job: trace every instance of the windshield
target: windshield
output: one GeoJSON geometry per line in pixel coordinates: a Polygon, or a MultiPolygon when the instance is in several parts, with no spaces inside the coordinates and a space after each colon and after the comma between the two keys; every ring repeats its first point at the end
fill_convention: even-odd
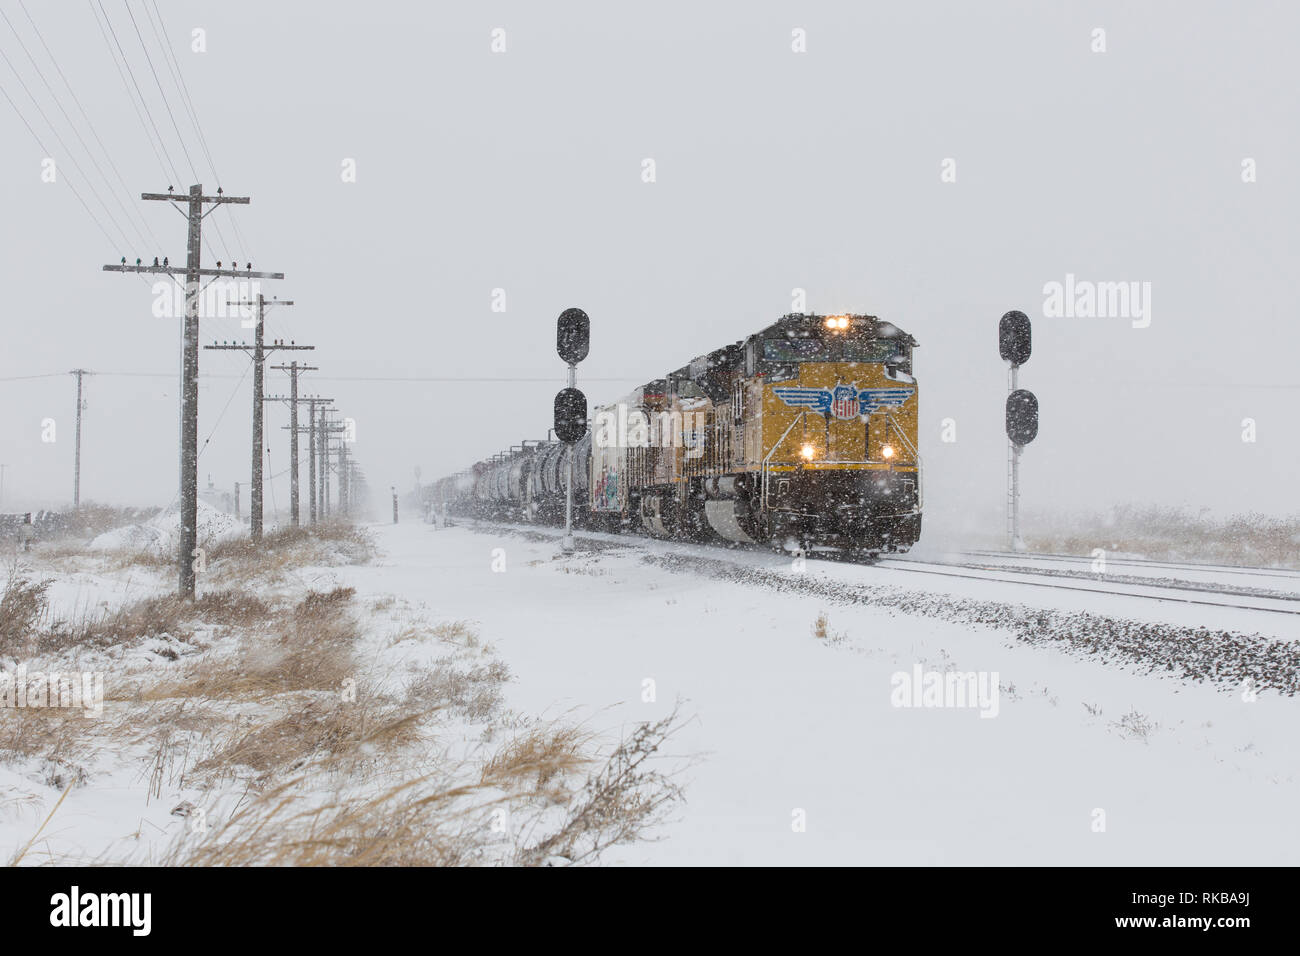
{"type": "Polygon", "coordinates": [[[843,344],[843,358],[847,361],[872,362],[884,362],[892,360],[902,361],[905,357],[903,350],[896,341],[884,340],[874,340],[858,341],[846,340],[843,344]]]}
{"type": "Polygon", "coordinates": [[[832,361],[831,342],[813,338],[801,339],[783,339],[769,339],[764,342],[764,358],[771,361],[832,361]]]}
{"type": "Polygon", "coordinates": [[[820,339],[791,339],[781,338],[764,340],[763,358],[775,362],[823,362],[838,361],[908,365],[908,349],[895,340],[820,339]]]}

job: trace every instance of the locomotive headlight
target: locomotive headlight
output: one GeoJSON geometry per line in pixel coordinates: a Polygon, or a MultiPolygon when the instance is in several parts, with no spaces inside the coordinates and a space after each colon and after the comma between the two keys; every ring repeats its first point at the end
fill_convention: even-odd
{"type": "Polygon", "coordinates": [[[815,456],[815,449],[813,445],[809,444],[804,444],[801,449],[801,455],[804,460],[812,460],[815,456]]]}
{"type": "Polygon", "coordinates": [[[847,316],[841,316],[837,321],[838,328],[843,329],[847,329],[849,324],[849,320],[847,316]]]}
{"type": "Polygon", "coordinates": [[[881,451],[882,457],[886,459],[890,459],[895,455],[895,450],[892,445],[885,444],[887,445],[882,446],[881,451]]]}
{"type": "Polygon", "coordinates": [[[825,321],[825,327],[828,329],[833,329],[837,328],[837,319],[834,317],[828,317],[825,321]]]}

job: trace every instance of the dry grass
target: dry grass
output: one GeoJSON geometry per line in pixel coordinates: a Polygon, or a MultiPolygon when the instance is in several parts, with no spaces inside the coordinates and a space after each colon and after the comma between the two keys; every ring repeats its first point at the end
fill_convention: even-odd
{"type": "Polygon", "coordinates": [[[11,571],[0,599],[0,656],[15,659],[47,654],[62,654],[78,650],[135,645],[149,638],[168,636],[184,642],[192,641],[199,626],[252,627],[269,616],[271,610],[263,600],[244,591],[218,591],[208,593],[191,602],[169,595],[144,598],[93,617],[86,613],[76,620],[50,618],[47,592],[51,581],[35,582],[19,571],[11,571]]]}
{"type": "Polygon", "coordinates": [[[1149,744],[1151,738],[1159,728],[1158,724],[1135,709],[1124,715],[1117,721],[1110,722],[1110,726],[1121,736],[1142,741],[1145,744],[1149,744]]]}
{"type": "Polygon", "coordinates": [[[642,725],[603,762],[578,752],[588,737],[580,732],[553,727],[533,734],[500,752],[477,781],[461,782],[455,772],[437,772],[413,777],[370,794],[313,801],[303,795],[313,790],[310,773],[302,773],[254,797],[218,828],[192,841],[183,837],[173,844],[161,862],[165,865],[236,866],[442,866],[505,862],[525,866],[592,862],[611,846],[643,838],[682,794],[670,775],[653,768],[651,762],[679,725],[676,711],[660,722],[642,725]],[[507,843],[492,822],[513,817],[516,821],[507,843]],[[540,779],[545,807],[522,805],[519,796],[538,794],[540,779]],[[590,767],[597,767],[579,784],[577,773],[590,767]],[[558,813],[547,815],[556,801],[563,804],[558,813]]]}
{"type": "Polygon", "coordinates": [[[831,645],[837,645],[844,644],[848,639],[846,633],[832,631],[829,625],[829,618],[823,610],[815,620],[811,630],[814,637],[831,645]]]}
{"type": "Polygon", "coordinates": [[[365,529],[343,522],[327,522],[316,525],[280,528],[266,533],[258,546],[248,537],[242,536],[213,543],[207,549],[208,563],[229,562],[256,566],[283,561],[300,564],[313,563],[302,558],[329,550],[344,555],[349,563],[363,563],[375,554],[373,539],[365,529]]]}
{"type": "Polygon", "coordinates": [[[35,635],[45,618],[48,607],[47,591],[52,581],[35,582],[15,565],[8,572],[3,593],[0,597],[0,658],[17,658],[26,655],[35,635]]]}
{"type": "Polygon", "coordinates": [[[393,753],[423,741],[427,735],[420,725],[433,714],[428,710],[418,711],[364,689],[355,702],[340,696],[322,695],[275,717],[245,727],[237,726],[206,758],[196,764],[190,777],[209,783],[250,774],[254,787],[265,787],[282,774],[298,772],[308,765],[357,777],[373,762],[376,754],[393,753]]]}
{"type": "Polygon", "coordinates": [[[452,658],[443,658],[436,666],[421,670],[408,685],[405,700],[409,705],[444,706],[454,714],[472,722],[485,722],[495,714],[502,702],[501,685],[509,679],[509,670],[502,661],[494,659],[485,664],[461,666],[452,658]]]}
{"type": "Polygon", "coordinates": [[[432,628],[432,635],[439,640],[448,643],[464,644],[467,648],[475,648],[479,646],[479,641],[477,631],[468,621],[454,621],[442,622],[432,628]]]}
{"type": "Polygon", "coordinates": [[[645,832],[662,822],[666,812],[684,796],[673,772],[660,770],[653,763],[664,745],[680,727],[677,707],[659,722],[642,724],[628,737],[622,741],[597,773],[591,776],[571,803],[563,823],[517,852],[515,862],[521,865],[545,865],[557,857],[570,865],[595,861],[609,847],[645,838],[645,832]]]}
{"type": "Polygon", "coordinates": [[[259,699],[296,691],[343,691],[347,680],[355,680],[358,670],[353,651],[359,635],[358,623],[347,609],[355,593],[352,588],[337,588],[329,592],[312,592],[288,611],[265,608],[257,618],[258,630],[245,634],[234,655],[205,656],[188,664],[180,675],[138,686],[133,695],[138,700],[162,700],[188,697],[206,699],[259,699]]]}
{"type": "Polygon", "coordinates": [[[508,793],[531,795],[552,803],[562,802],[572,794],[562,785],[567,776],[587,768],[593,762],[589,752],[594,740],[594,735],[574,727],[553,725],[534,728],[516,737],[484,764],[480,776],[481,784],[498,788],[508,793]]]}
{"type": "Polygon", "coordinates": [[[0,723],[0,758],[9,760],[21,758],[35,758],[46,763],[45,772],[46,782],[53,785],[60,776],[67,776],[83,782],[86,774],[82,764],[90,748],[87,734],[89,722],[80,711],[61,708],[7,708],[0,723]]]}
{"type": "Polygon", "coordinates": [[[287,569],[318,558],[323,547],[352,556],[369,554],[370,542],[349,528],[330,528],[323,537],[306,528],[278,533],[261,552],[235,541],[212,549],[208,567],[227,570],[224,590],[209,590],[193,603],[155,596],[76,622],[50,620],[45,584],[12,571],[0,600],[0,651],[74,657],[81,650],[126,647],[159,635],[173,638],[175,664],[120,675],[108,685],[103,716],[90,721],[78,710],[15,710],[0,721],[0,758],[26,761],[47,784],[64,791],[87,783],[89,768],[105,753],[135,753],[150,801],[184,788],[199,789],[215,823],[209,832],[182,832],[161,862],[179,865],[437,865],[588,863],[612,844],[641,838],[681,794],[674,782],[649,762],[675,727],[676,716],[639,729],[602,760],[596,734],[563,724],[525,725],[485,755],[465,732],[465,724],[483,724],[482,742],[521,722],[503,709],[502,688],[511,675],[466,620],[411,625],[409,637],[443,643],[447,656],[382,676],[360,659],[361,613],[394,608],[395,601],[359,608],[352,588],[312,591],[294,602],[232,583],[240,575],[265,586],[268,567],[287,569]],[[457,728],[453,745],[439,740],[446,723],[457,728]],[[499,814],[514,822],[506,829],[493,825],[499,814]]]}
{"type": "Polygon", "coordinates": [[[1177,508],[1118,506],[1108,513],[1079,515],[1064,519],[1042,517],[1030,522],[1035,531],[1025,537],[1030,550],[1087,555],[1095,548],[1142,555],[1155,560],[1189,560],[1241,566],[1285,567],[1300,568],[1300,517],[1279,517],[1250,513],[1219,519],[1177,508]]]}
{"type": "Polygon", "coordinates": [[[817,616],[812,627],[812,635],[817,638],[823,640],[827,639],[830,635],[829,626],[829,620],[826,613],[822,611],[817,616]]]}
{"type": "MultiPolygon", "coordinates": [[[[136,567],[160,570],[175,568],[176,556],[142,548],[124,548],[105,553],[105,570],[112,572],[130,569],[136,567]]],[[[73,557],[83,554],[84,550],[80,546],[59,545],[47,553],[52,557],[73,557]]]]}

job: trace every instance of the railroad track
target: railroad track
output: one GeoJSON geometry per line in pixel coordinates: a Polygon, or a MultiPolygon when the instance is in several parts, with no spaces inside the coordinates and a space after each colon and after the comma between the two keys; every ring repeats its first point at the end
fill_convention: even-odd
{"type": "Polygon", "coordinates": [[[1080,572],[1057,571],[955,562],[927,562],[909,558],[889,557],[872,562],[869,566],[889,570],[1052,589],[1164,602],[1279,614],[1300,615],[1300,595],[1264,593],[1236,588],[1227,588],[1193,582],[1172,582],[1160,579],[1127,578],[1123,580],[1080,572]],[[1247,598],[1246,602],[1238,600],[1212,600],[1213,596],[1232,598],[1247,598]]]}
{"type": "MultiPolygon", "coordinates": [[[[897,556],[883,556],[873,561],[848,561],[813,552],[811,558],[827,557],[832,563],[851,564],[886,571],[980,581],[1016,586],[1025,586],[1165,603],[1284,615],[1300,615],[1300,594],[1268,593],[1263,591],[1157,579],[1127,578],[1122,580],[1081,571],[1021,568],[963,562],[944,563],[897,556]]],[[[614,534],[603,532],[578,532],[574,537],[598,548],[615,546],[634,547],[647,544],[726,561],[728,555],[774,556],[770,549],[760,546],[719,547],[660,539],[634,534],[614,534]]],[[[558,540],[564,532],[550,526],[481,522],[486,525],[558,540]]]]}
{"type": "MultiPolygon", "coordinates": [[[[1168,570],[1186,573],[1224,574],[1287,580],[1300,587],[1300,570],[1281,568],[1267,568],[1188,562],[1171,562],[1143,559],[1106,557],[1106,565],[1157,570],[1168,570]]],[[[983,559],[990,558],[1012,560],[1023,560],[1062,564],[1073,563],[1088,563],[1092,560],[1089,556],[1048,553],[971,550],[960,554],[983,559]]]]}

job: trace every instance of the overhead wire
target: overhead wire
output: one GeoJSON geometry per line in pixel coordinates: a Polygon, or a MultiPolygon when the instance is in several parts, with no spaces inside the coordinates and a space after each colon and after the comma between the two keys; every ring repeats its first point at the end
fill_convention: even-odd
{"type": "Polygon", "coordinates": [[[110,151],[103,141],[76,93],[66,76],[36,23],[22,0],[18,0],[19,6],[23,12],[42,46],[96,141],[101,147],[110,166],[126,194],[132,201],[132,208],[135,209],[145,230],[153,241],[155,246],[159,245],[139,204],[138,196],[129,186],[117,166],[110,151]]]}
{"type": "Polygon", "coordinates": [[[132,68],[113,26],[111,19],[103,6],[102,0],[92,0],[102,14],[109,33],[112,37],[112,46],[116,48],[131,84],[139,98],[149,125],[157,139],[158,146],[162,151],[162,156],[165,160],[165,171],[169,171],[172,183],[182,182],[155,121],[132,68]]]}
{"type": "MultiPolygon", "coordinates": [[[[127,11],[150,71],[154,79],[167,114],[180,145],[184,156],[196,183],[201,179],[172,110],[167,93],[164,89],[145,40],[128,0],[123,0],[123,4],[127,11]]],[[[223,252],[223,259],[231,260],[230,250],[218,221],[214,219],[212,224],[223,252]]]]}
{"type": "MultiPolygon", "coordinates": [[[[65,173],[64,181],[89,217],[108,241],[111,247],[118,248],[118,240],[112,236],[92,210],[73,182],[65,173]]],[[[13,109],[15,113],[32,136],[43,153],[48,156],[50,152],[45,146],[40,137],[32,127],[16,104],[5,89],[0,84],[0,92],[13,109]]]]}
{"type": "MultiPolygon", "coordinates": [[[[219,187],[224,185],[214,160],[190,93],[174,50],[165,42],[166,28],[156,1],[150,0],[150,4],[145,6],[147,16],[151,5],[158,25],[153,29],[167,59],[175,82],[182,96],[182,100],[198,137],[200,146],[216,181],[219,187]]],[[[238,220],[232,208],[229,213],[231,223],[237,240],[246,252],[251,251],[241,232],[238,220]]]]}
{"type": "MultiPolygon", "coordinates": [[[[67,146],[57,128],[51,121],[4,50],[0,47],[0,57],[9,68],[62,149],[68,161],[81,177],[86,188],[103,209],[105,215],[120,235],[120,240],[111,240],[116,249],[130,249],[131,241],[122,227],[95,188],[89,177],[85,175],[72,150],[67,146]]],[[[6,97],[32,133],[36,134],[6,92],[6,97]]],[[[53,156],[41,140],[37,137],[38,144],[47,156],[53,156]]]]}
{"type": "MultiPolygon", "coordinates": [[[[117,206],[146,249],[150,247],[150,240],[132,215],[132,209],[138,217],[139,209],[133,204],[130,210],[122,201],[116,187],[100,164],[93,149],[88,145],[75,122],[64,107],[61,99],[47,78],[8,15],[0,7],[0,18],[3,18],[45,89],[91,162],[117,206]]],[[[71,87],[37,29],[37,36],[70,93],[71,87]]],[[[158,249],[157,239],[153,239],[153,248],[158,249]]],[[[104,148],[106,154],[111,164],[111,154],[104,148]]],[[[123,187],[129,197],[130,193],[123,182],[123,187]]],[[[28,13],[28,21],[36,28],[28,13]]],[[[76,100],[75,92],[72,99],[76,100]]],[[[22,11],[27,12],[24,6],[22,11]]],[[[102,139],[100,144],[103,149],[102,139]]]]}

